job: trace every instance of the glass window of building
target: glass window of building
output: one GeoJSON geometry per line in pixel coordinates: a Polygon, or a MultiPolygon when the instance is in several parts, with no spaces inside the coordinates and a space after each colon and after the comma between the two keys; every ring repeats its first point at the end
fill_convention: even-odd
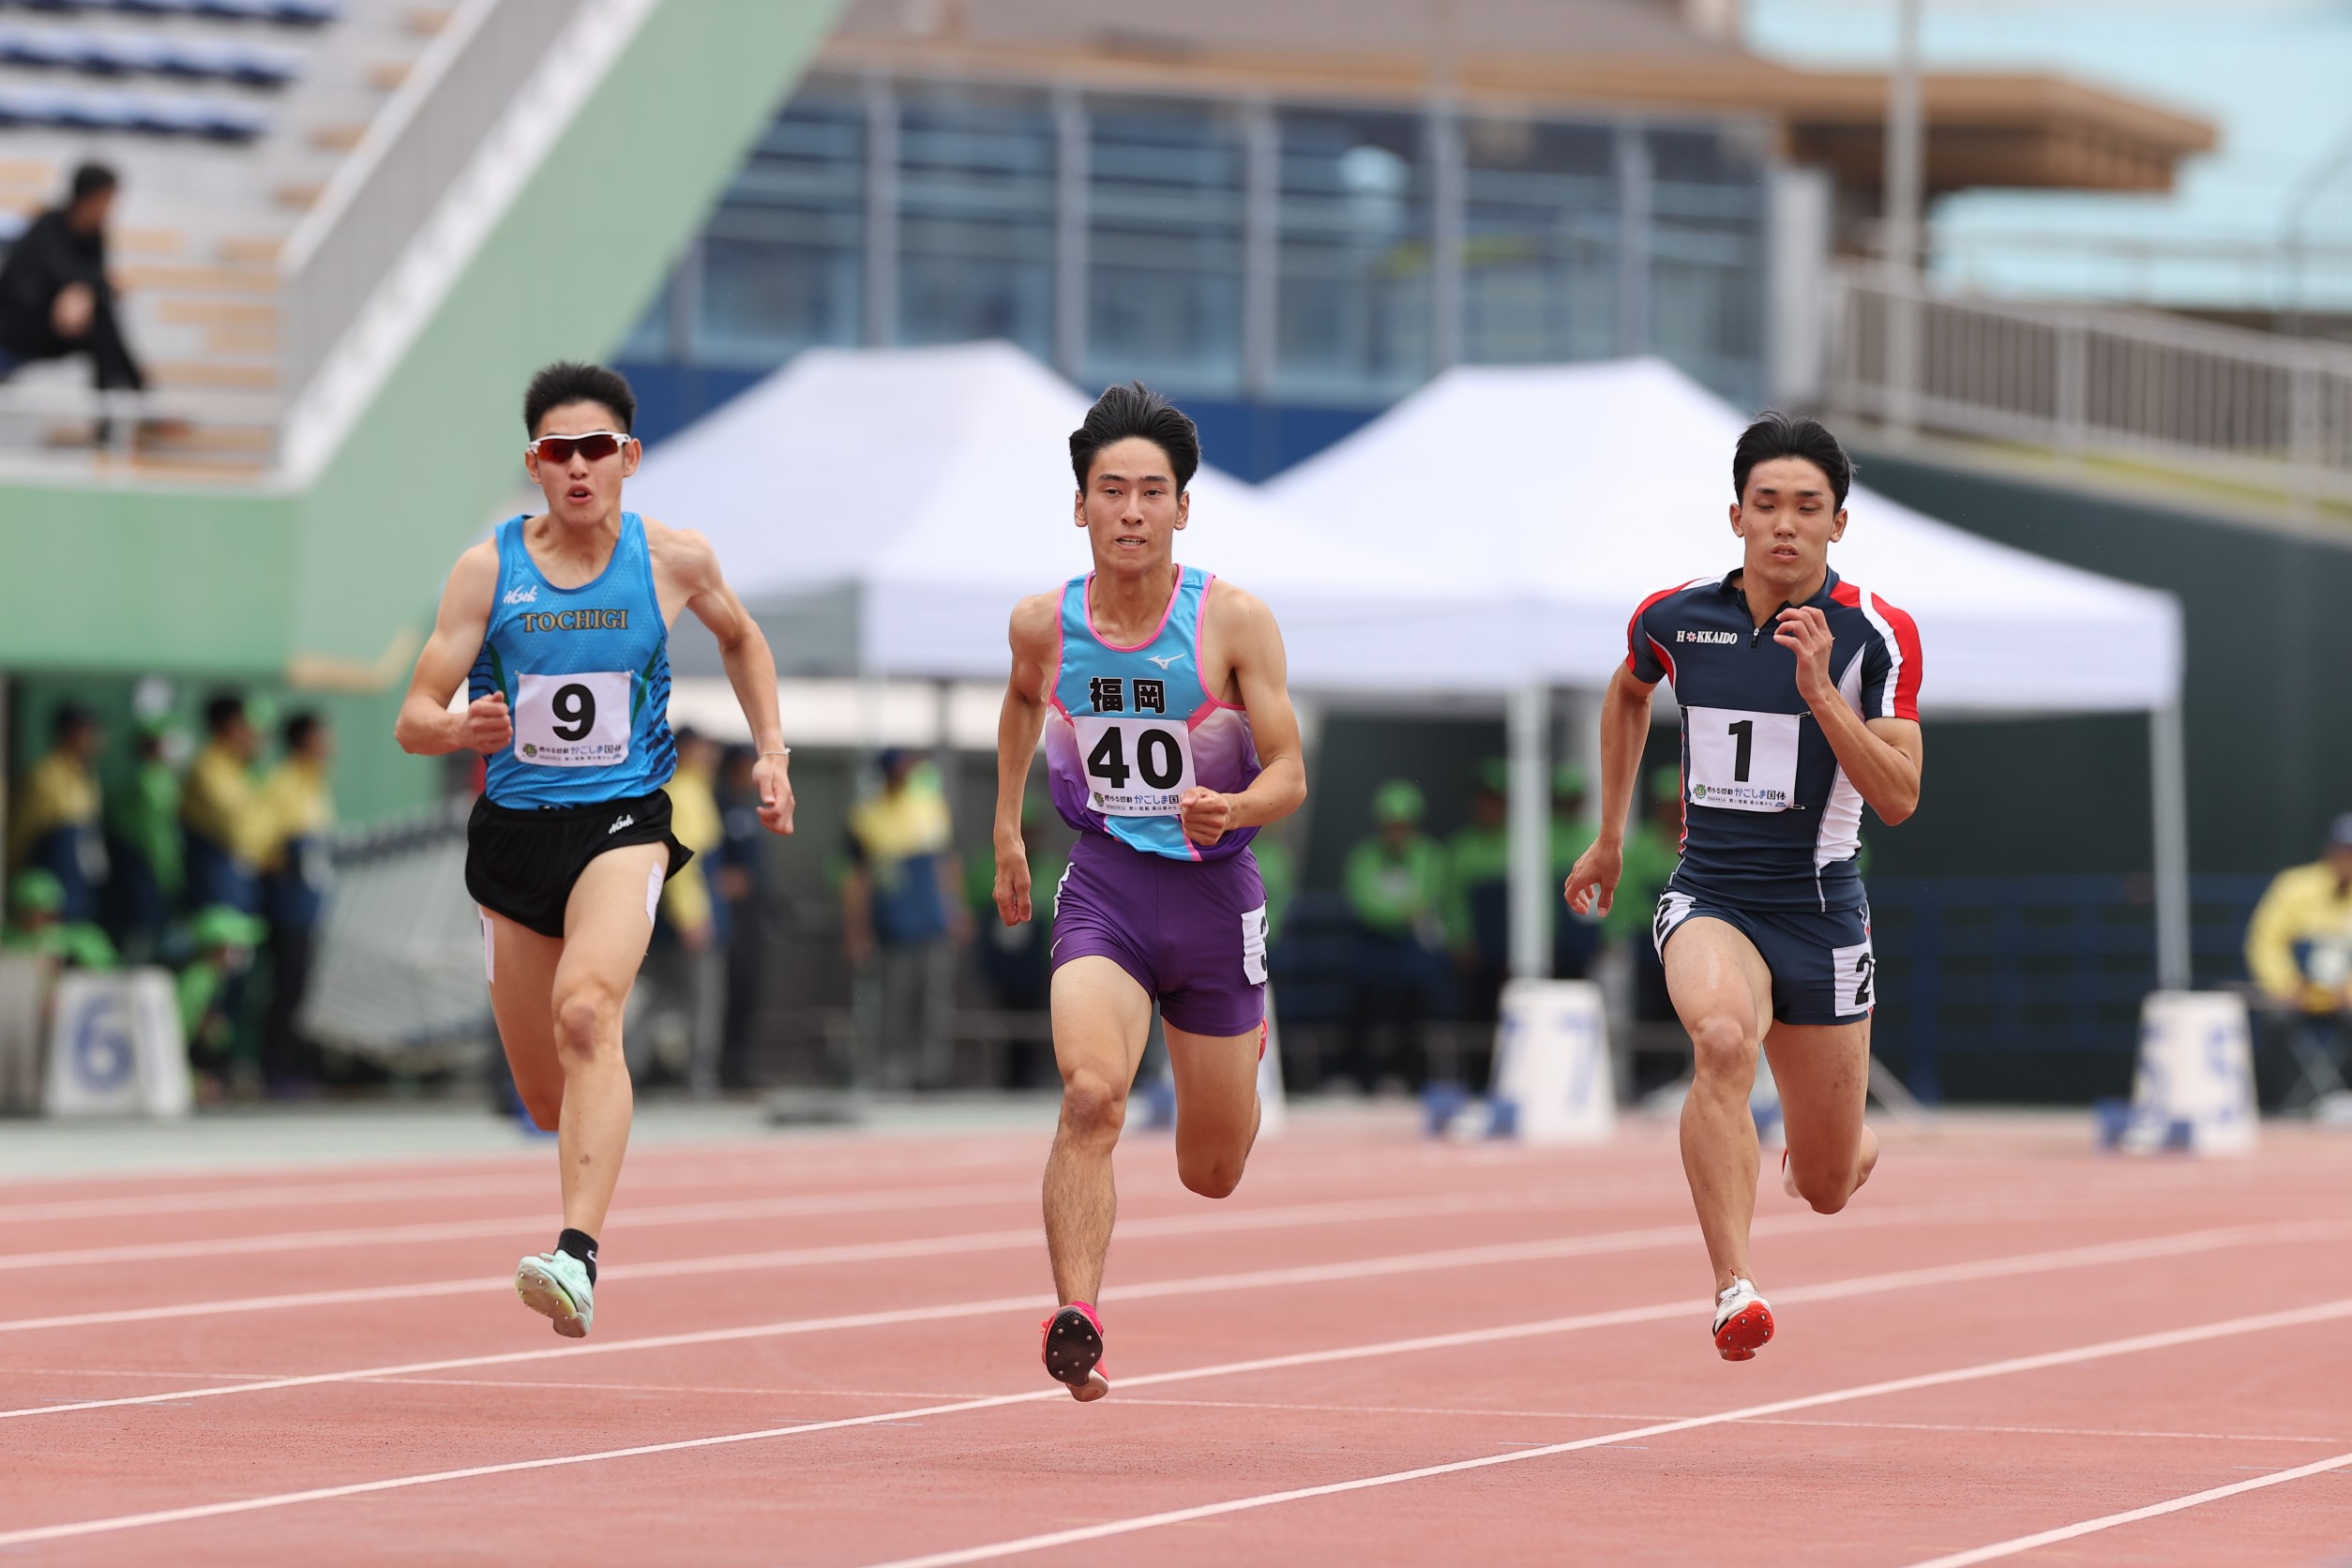
{"type": "Polygon", "coordinates": [[[1413,114],[1288,110],[1280,114],[1280,222],[1274,380],[1279,394],[1317,401],[1364,404],[1390,400],[1419,384],[1428,374],[1432,336],[1431,247],[1425,121],[1413,114]]]}
{"type": "Polygon", "coordinates": [[[1099,98],[1089,99],[1088,248],[1085,376],[1090,384],[1138,377],[1184,391],[1231,394],[1241,384],[1246,149],[1238,113],[1220,105],[1099,98]]]}
{"type": "Polygon", "coordinates": [[[1053,116],[1045,95],[962,85],[905,83],[900,85],[899,278],[898,338],[911,345],[1005,339],[1044,358],[1051,353],[1056,150],[1053,116]]]}
{"type": "Polygon", "coordinates": [[[1734,402],[1753,406],[1761,397],[1767,252],[1762,149],[1734,133],[1705,129],[1652,129],[1648,136],[1652,185],[1650,241],[1651,341],[1654,350],[1734,402]]]}
{"type": "Polygon", "coordinates": [[[686,272],[672,280],[671,290],[689,290],[698,303],[690,357],[701,363],[748,368],[776,366],[807,346],[853,344],[859,338],[863,252],[865,125],[862,106],[852,89],[812,83],[763,132],[704,232],[698,273],[686,272]]]}
{"type": "Polygon", "coordinates": [[[1618,339],[1620,195],[1610,127],[1478,118],[1464,127],[1463,354],[1472,363],[1532,363],[1588,360],[1613,354],[1618,339]]]}

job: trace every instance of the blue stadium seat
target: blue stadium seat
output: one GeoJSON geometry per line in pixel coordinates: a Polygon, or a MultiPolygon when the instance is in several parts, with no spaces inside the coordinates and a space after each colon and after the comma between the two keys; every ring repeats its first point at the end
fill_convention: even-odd
{"type": "Polygon", "coordinates": [[[129,130],[139,128],[136,100],[128,95],[110,92],[61,92],[52,123],[65,128],[88,131],[129,130]]]}
{"type": "Polygon", "coordinates": [[[304,57],[294,52],[256,46],[235,51],[226,62],[225,78],[245,86],[274,89],[285,86],[300,74],[304,57]]]}
{"type": "Polygon", "coordinates": [[[268,8],[270,20],[282,26],[314,27],[325,25],[340,19],[344,10],[340,0],[273,0],[268,8]]]}
{"type": "Polygon", "coordinates": [[[65,46],[73,51],[72,64],[85,74],[103,76],[125,76],[151,72],[165,50],[161,40],[134,36],[85,33],[62,36],[65,46]]]}
{"type": "Polygon", "coordinates": [[[143,134],[159,137],[202,137],[209,134],[212,109],[202,100],[143,94],[136,101],[137,130],[143,134]]]}
{"type": "Polygon", "coordinates": [[[270,116],[262,111],[245,105],[230,102],[208,101],[204,103],[205,117],[195,131],[200,137],[219,142],[240,143],[253,142],[266,132],[270,125],[270,116]]]}
{"type": "Polygon", "coordinates": [[[72,63],[76,53],[68,44],[68,36],[46,30],[0,26],[0,63],[25,68],[58,68],[72,63]]]}
{"type": "Polygon", "coordinates": [[[191,0],[113,0],[111,8],[118,12],[133,15],[161,17],[190,15],[192,8],[191,0]]]}
{"type": "Polygon", "coordinates": [[[170,39],[162,42],[152,68],[158,75],[190,81],[213,80],[225,74],[232,53],[219,44],[183,39],[170,39]]]}

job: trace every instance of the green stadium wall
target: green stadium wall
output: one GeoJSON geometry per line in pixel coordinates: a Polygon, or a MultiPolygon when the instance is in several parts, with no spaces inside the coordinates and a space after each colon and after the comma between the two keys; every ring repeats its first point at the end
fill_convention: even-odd
{"type": "Polygon", "coordinates": [[[831,25],[841,0],[662,0],[518,193],[311,483],[295,492],[64,482],[0,484],[0,668],[16,680],[12,761],[37,748],[38,712],[70,692],[112,709],[131,678],[160,673],[192,693],[225,682],[327,710],[344,731],[338,806],[359,821],[424,804],[438,789],[439,767],[391,747],[389,719],[452,557],[487,526],[505,497],[523,494],[520,393],[531,371],[552,359],[608,357],[629,329],[831,25]]]}

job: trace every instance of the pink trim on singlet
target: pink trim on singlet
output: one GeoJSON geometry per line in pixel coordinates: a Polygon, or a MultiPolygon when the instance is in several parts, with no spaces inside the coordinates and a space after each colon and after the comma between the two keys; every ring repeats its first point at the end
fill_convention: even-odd
{"type": "Polygon", "coordinates": [[[1216,579],[1214,573],[1205,574],[1199,611],[1196,619],[1195,643],[1196,649],[1194,659],[1196,682],[1199,687],[1204,707],[1197,707],[1186,722],[1188,731],[1196,729],[1209,716],[1221,710],[1230,710],[1247,715],[1244,704],[1228,704],[1208,689],[1199,652],[1205,641],[1205,625],[1211,591],[1216,579]]]}
{"type": "Polygon", "coordinates": [[[1066,655],[1066,596],[1070,584],[1065,581],[1057,596],[1057,609],[1055,621],[1056,649],[1052,677],[1048,687],[1055,707],[1060,708],[1058,694],[1066,655]]]}
{"type": "Polygon", "coordinates": [[[1092,621],[1091,586],[1097,574],[1090,572],[1084,580],[1086,596],[1082,602],[1088,632],[1103,646],[1111,651],[1123,653],[1136,653],[1152,645],[1165,630],[1181,594],[1184,573],[1181,564],[1171,563],[1175,575],[1174,585],[1160,621],[1150,635],[1142,641],[1133,645],[1123,645],[1113,642],[1103,635],[1092,621]]]}

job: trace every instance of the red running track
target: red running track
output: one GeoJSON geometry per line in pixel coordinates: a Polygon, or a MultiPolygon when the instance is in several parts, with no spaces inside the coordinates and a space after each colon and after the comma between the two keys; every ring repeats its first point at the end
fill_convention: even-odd
{"type": "Polygon", "coordinates": [[[1034,1326],[1048,1305],[1035,1196],[1043,1137],[804,1141],[638,1151],[608,1230],[595,1337],[564,1342],[512,1298],[511,1263],[552,1231],[550,1156],[0,1186],[0,1555],[9,1562],[860,1565],[1021,1560],[1132,1564],[1709,1563],[1958,1567],[1972,1562],[2352,1566],[2352,1140],[2274,1128],[2259,1157],[2210,1163],[2098,1157],[2077,1126],[1968,1121],[1889,1140],[1880,1173],[1844,1215],[1817,1217],[1771,1189],[1760,1199],[1756,1262],[1781,1332],[1755,1363],[1724,1364],[1706,1340],[1708,1277],[1668,1129],[1633,1127],[1606,1150],[1549,1151],[1420,1142],[1392,1121],[1308,1121],[1258,1153],[1240,1195],[1213,1204],[1181,1191],[1167,1142],[1137,1135],[1120,1153],[1123,1208],[1105,1304],[1114,1395],[1081,1408],[1041,1374],[1034,1326]]]}

